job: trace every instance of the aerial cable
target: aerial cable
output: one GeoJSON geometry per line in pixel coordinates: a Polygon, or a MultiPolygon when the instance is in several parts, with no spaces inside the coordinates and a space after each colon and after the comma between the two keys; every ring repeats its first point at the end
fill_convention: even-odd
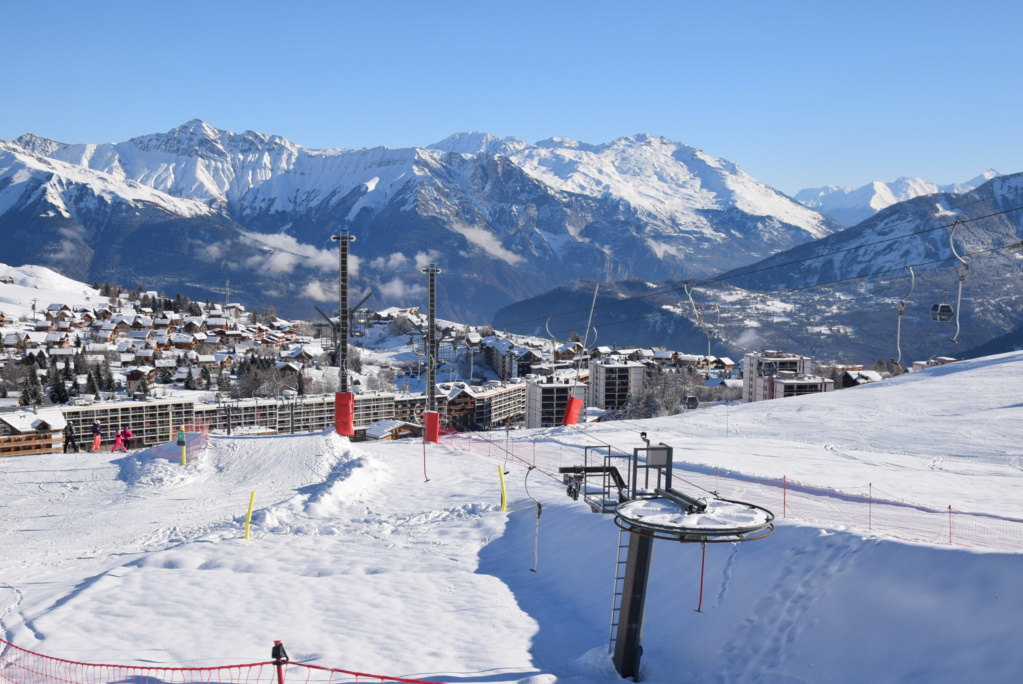
{"type": "MultiPolygon", "coordinates": [[[[899,267],[820,283],[766,292],[745,291],[747,297],[768,297],[826,287],[848,282],[890,274],[902,270],[908,266],[899,266],[899,267]]],[[[1013,243],[976,251],[964,253],[963,256],[974,256],[1004,249],[1019,251],[1023,249],[1023,241],[1018,241],[1013,243]]],[[[667,315],[662,310],[658,312],[624,320],[607,322],[606,325],[619,325],[646,320],[650,320],[667,315]]],[[[951,258],[942,258],[914,264],[914,267],[928,266],[945,262],[951,258]]],[[[735,286],[729,286],[741,291],[742,289],[735,286]]],[[[633,301],[630,299],[619,302],[633,301]]],[[[572,332],[570,331],[554,331],[558,332],[572,332]]],[[[646,297],[651,295],[642,295],[646,297]]]]}
{"type": "MultiPolygon", "coordinates": [[[[709,278],[702,281],[700,285],[717,284],[726,284],[727,280],[783,268],[818,259],[854,251],[884,243],[953,227],[956,224],[944,224],[938,226],[857,245],[827,253],[810,256],[784,263],[772,265],[726,277],[709,278]]],[[[686,284],[681,287],[673,287],[608,302],[595,308],[601,308],[685,290],[686,284]]],[[[878,273],[797,288],[773,291],[773,294],[795,291],[808,288],[843,282],[899,270],[903,267],[892,269],[878,273]]],[[[969,223],[1023,210],[1023,205],[969,219],[957,220],[956,223],[969,223]]],[[[539,321],[541,318],[530,318],[504,324],[508,327],[539,321]]],[[[565,316],[582,312],[586,309],[576,309],[555,314],[552,316],[565,316]]],[[[914,265],[921,266],[939,263],[946,259],[941,259],[914,265]]],[[[992,250],[984,250],[976,254],[992,250]]]]}
{"type": "Polygon", "coordinates": [[[898,315],[897,338],[897,345],[898,355],[897,364],[901,369],[901,360],[902,356],[901,343],[901,323],[905,308],[905,302],[912,293],[915,287],[915,276],[912,265],[908,267],[911,278],[911,286],[910,290],[900,301],[897,307],[898,315]]]}
{"type": "Polygon", "coordinates": [[[538,549],[539,527],[540,518],[542,511],[542,504],[529,493],[528,484],[529,474],[537,467],[530,465],[527,470],[524,483],[527,496],[534,501],[535,505],[536,516],[534,540],[534,564],[531,572],[537,573],[538,559],[538,549]]]}
{"type": "Polygon", "coordinates": [[[969,266],[956,250],[954,243],[954,235],[961,222],[957,220],[953,226],[949,236],[951,250],[953,254],[960,262],[959,269],[959,278],[957,302],[955,313],[956,321],[956,331],[954,336],[949,338],[951,342],[956,343],[960,332],[960,321],[961,299],[963,284],[969,274],[969,266]]]}

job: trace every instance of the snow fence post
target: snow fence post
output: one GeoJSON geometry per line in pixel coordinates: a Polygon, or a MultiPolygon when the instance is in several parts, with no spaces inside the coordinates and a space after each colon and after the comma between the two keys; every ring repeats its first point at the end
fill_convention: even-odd
{"type": "Polygon", "coordinates": [[[953,525],[954,527],[953,518],[953,510],[951,505],[948,506],[949,520],[949,546],[953,545],[953,525]]]}
{"type": "Polygon", "coordinates": [[[787,516],[787,476],[783,476],[783,518],[787,516]]]}
{"type": "Polygon", "coordinates": [[[284,684],[285,680],[284,666],[289,661],[288,656],[280,640],[275,640],[271,655],[276,669],[277,677],[277,684],[284,684]]]}

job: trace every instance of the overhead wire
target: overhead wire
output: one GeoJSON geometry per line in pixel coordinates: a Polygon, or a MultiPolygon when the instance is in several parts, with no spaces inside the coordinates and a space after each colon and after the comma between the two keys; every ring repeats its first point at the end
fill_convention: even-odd
{"type": "MultiPolygon", "coordinates": [[[[911,266],[901,265],[894,268],[807,285],[764,292],[747,291],[747,298],[765,298],[807,290],[835,285],[894,273],[911,266]]],[[[670,314],[664,311],[653,313],[618,321],[606,321],[602,323],[602,327],[606,327],[631,323],[658,318],[670,314]]],[[[1023,240],[1008,244],[971,252],[965,252],[960,256],[974,256],[1006,249],[1011,251],[1020,249],[1023,245],[1023,240]]],[[[956,260],[955,256],[912,264],[911,267],[916,268],[956,260]]],[[[555,333],[572,332],[569,330],[555,331],[555,333]]],[[[630,300],[621,300],[615,303],[623,303],[630,300]]]]}
{"type": "MultiPolygon", "coordinates": [[[[595,305],[599,309],[649,298],[679,292],[686,292],[690,288],[715,283],[721,283],[738,278],[796,265],[806,262],[855,251],[890,242],[950,228],[954,226],[992,218],[1018,211],[1023,211],[1023,206],[1019,206],[967,219],[961,219],[949,224],[945,224],[855,245],[845,248],[821,254],[817,254],[736,274],[703,279],[697,282],[687,281],[680,286],[660,289],[595,305]]],[[[898,268],[796,288],[769,291],[764,294],[780,294],[870,277],[907,268],[905,264],[898,268]]],[[[541,317],[518,320],[502,324],[507,328],[548,319],[552,317],[568,316],[590,310],[586,308],[570,310],[541,317]]],[[[912,265],[915,267],[924,266],[951,260],[951,258],[933,260],[912,265]]],[[[998,248],[979,251],[963,255],[968,256],[1013,246],[1008,245],[998,248]]],[[[654,317],[646,316],[635,319],[611,323],[611,325],[654,317]]],[[[572,332],[571,330],[556,330],[555,333],[572,332]]]]}

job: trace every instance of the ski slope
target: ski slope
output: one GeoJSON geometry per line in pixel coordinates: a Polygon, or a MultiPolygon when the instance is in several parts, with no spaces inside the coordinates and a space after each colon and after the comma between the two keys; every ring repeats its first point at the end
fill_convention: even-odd
{"type": "MultiPolygon", "coordinates": [[[[210,666],[267,660],[274,639],[283,640],[292,660],[392,676],[452,682],[620,682],[606,653],[618,532],[610,519],[571,499],[547,462],[530,471],[532,449],[575,463],[583,443],[608,443],[627,449],[642,446],[638,432],[676,447],[676,474],[721,470],[851,491],[867,483],[920,504],[1020,519],[1021,352],[951,365],[833,394],[702,410],[671,418],[495,434],[493,440],[514,450],[513,458],[497,447],[489,455],[414,442],[352,444],[332,433],[273,437],[218,437],[186,467],[145,450],[128,454],[57,454],[0,459],[0,636],[20,647],[71,660],[157,666],[210,666]],[[250,542],[244,539],[244,515],[251,491],[256,495],[250,542]],[[500,512],[499,473],[507,467],[508,512],[500,512]]],[[[782,518],[773,536],[750,543],[708,545],[700,613],[700,546],[656,541],[643,635],[642,682],[1017,682],[1023,669],[1016,622],[1023,607],[1023,553],[898,542],[860,528],[817,526],[782,518]]]]}

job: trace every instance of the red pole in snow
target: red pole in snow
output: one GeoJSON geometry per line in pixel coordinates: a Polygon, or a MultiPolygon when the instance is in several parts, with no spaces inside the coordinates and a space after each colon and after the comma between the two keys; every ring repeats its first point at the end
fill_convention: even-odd
{"type": "Polygon", "coordinates": [[[275,640],[272,650],[272,657],[276,668],[277,678],[277,684],[284,684],[285,679],[284,666],[288,661],[288,656],[280,640],[275,640]]]}

